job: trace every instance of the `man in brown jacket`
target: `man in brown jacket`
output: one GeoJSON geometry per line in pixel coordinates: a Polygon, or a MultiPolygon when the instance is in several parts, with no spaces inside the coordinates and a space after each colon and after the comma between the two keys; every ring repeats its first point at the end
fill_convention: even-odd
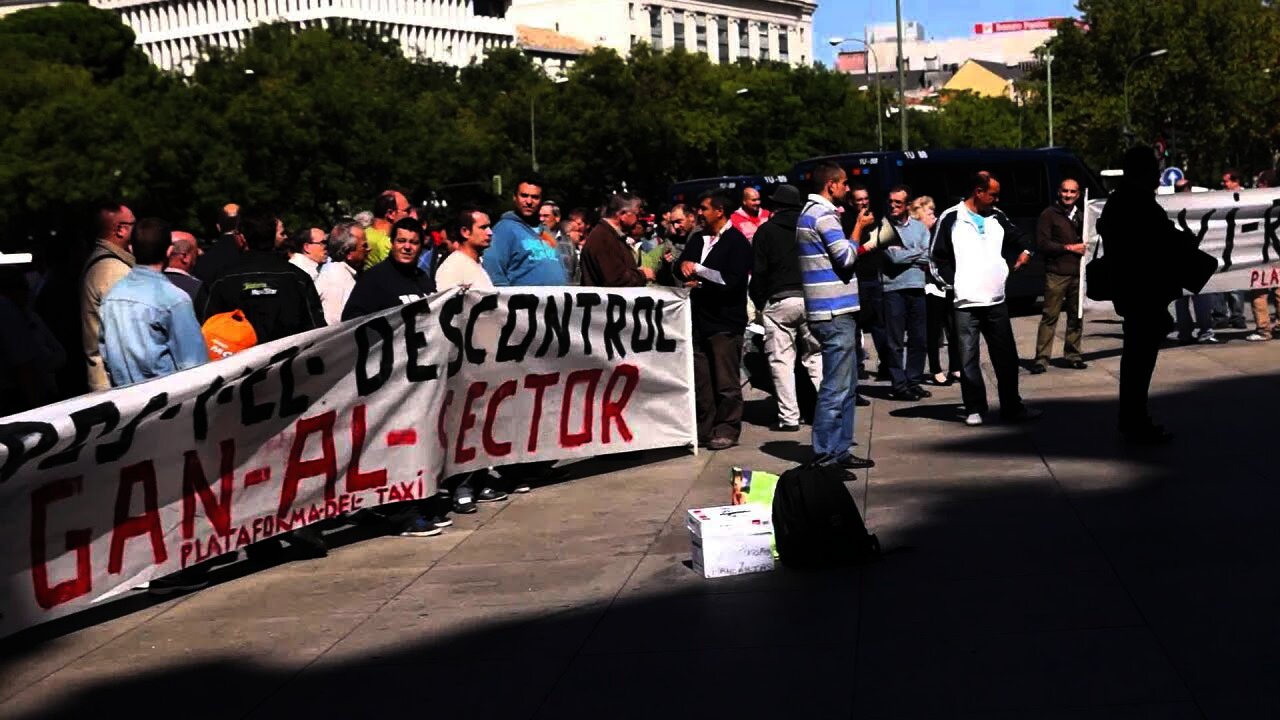
{"type": "Polygon", "coordinates": [[[637,224],[643,203],[639,197],[626,192],[613,195],[606,204],[604,220],[597,225],[587,237],[582,248],[580,263],[583,286],[612,287],[643,287],[656,276],[654,271],[648,268],[639,267],[626,239],[629,232],[637,224]]]}
{"type": "Polygon", "coordinates": [[[86,363],[89,391],[107,391],[111,386],[99,348],[101,326],[100,311],[103,298],[112,287],[129,273],[135,264],[129,245],[136,218],[129,208],[117,203],[108,203],[99,207],[97,217],[98,239],[84,267],[81,294],[81,319],[83,354],[86,363]]]}
{"type": "Polygon", "coordinates": [[[1059,185],[1057,202],[1043,211],[1037,223],[1036,234],[1037,248],[1044,257],[1046,271],[1043,312],[1037,336],[1036,357],[1031,369],[1033,375],[1047,372],[1059,315],[1065,311],[1067,317],[1063,356],[1070,368],[1083,369],[1088,367],[1081,357],[1081,344],[1083,332],[1083,320],[1079,312],[1080,264],[1085,248],[1082,238],[1083,209],[1078,204],[1080,194],[1078,181],[1066,177],[1059,185]]]}

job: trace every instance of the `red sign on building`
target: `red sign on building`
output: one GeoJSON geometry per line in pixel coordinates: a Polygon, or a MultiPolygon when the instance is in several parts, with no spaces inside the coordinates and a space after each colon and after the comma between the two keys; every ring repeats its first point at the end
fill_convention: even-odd
{"type": "Polygon", "coordinates": [[[1056,17],[1027,20],[1020,20],[984,23],[976,23],[973,30],[977,34],[986,34],[1040,30],[1051,30],[1060,22],[1069,18],[1056,17]]]}

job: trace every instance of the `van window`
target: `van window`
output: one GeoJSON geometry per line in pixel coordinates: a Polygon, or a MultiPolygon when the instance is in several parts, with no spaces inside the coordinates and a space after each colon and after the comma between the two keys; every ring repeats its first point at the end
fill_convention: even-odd
{"type": "Polygon", "coordinates": [[[1040,161],[1025,161],[1008,163],[994,163],[985,168],[1001,182],[1001,197],[999,206],[1009,217],[1025,217],[1036,218],[1052,201],[1053,193],[1050,187],[1045,163],[1040,161]]]}
{"type": "Polygon", "coordinates": [[[909,162],[902,167],[902,182],[911,188],[913,197],[930,196],[933,200],[938,214],[967,197],[969,181],[974,169],[962,164],[924,160],[926,161],[909,162]]]}

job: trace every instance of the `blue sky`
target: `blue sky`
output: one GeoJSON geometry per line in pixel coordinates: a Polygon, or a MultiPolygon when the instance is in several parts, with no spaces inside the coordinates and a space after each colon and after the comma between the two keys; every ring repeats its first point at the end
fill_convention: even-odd
{"type": "MultiPolygon", "coordinates": [[[[928,36],[939,38],[971,35],[974,23],[1077,15],[1074,0],[902,0],[904,22],[912,19],[922,23],[928,36]]],[[[861,36],[864,25],[895,21],[895,0],[820,0],[814,19],[815,57],[830,66],[835,53],[826,41],[833,36],[861,36]]]]}

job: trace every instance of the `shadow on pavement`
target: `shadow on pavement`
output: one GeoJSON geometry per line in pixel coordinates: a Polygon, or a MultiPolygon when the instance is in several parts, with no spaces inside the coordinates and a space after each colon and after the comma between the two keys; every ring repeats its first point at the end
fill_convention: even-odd
{"type": "MultiPolygon", "coordinates": [[[[228,657],[137,672],[122,664],[113,677],[74,685],[28,718],[81,717],[110,710],[171,709],[187,717],[370,717],[390,713],[462,718],[990,718],[1264,718],[1280,716],[1280,684],[1274,680],[1280,636],[1280,475],[1270,459],[1278,378],[1270,375],[1224,379],[1162,395],[1153,402],[1155,413],[1180,434],[1178,443],[1160,448],[1127,449],[1112,435],[1114,399],[1040,398],[1046,416],[1036,424],[882,440],[904,443],[872,473],[865,493],[867,522],[887,549],[914,548],[861,568],[812,573],[785,571],[704,582],[682,563],[688,556],[648,556],[611,598],[544,609],[506,605],[450,625],[452,607],[428,608],[418,615],[379,613],[334,635],[335,644],[321,659],[286,669],[257,663],[250,657],[228,657]]],[[[760,449],[785,460],[796,443],[769,442],[760,449]]],[[[903,408],[892,417],[927,417],[918,413],[946,405],[903,408]]]]}

